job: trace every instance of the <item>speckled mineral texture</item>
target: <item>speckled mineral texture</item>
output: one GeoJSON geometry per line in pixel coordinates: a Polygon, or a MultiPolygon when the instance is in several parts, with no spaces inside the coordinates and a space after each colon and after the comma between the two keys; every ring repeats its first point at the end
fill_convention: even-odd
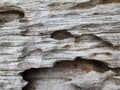
{"type": "Polygon", "coordinates": [[[0,90],[120,90],[120,0],[0,0],[0,90]]]}

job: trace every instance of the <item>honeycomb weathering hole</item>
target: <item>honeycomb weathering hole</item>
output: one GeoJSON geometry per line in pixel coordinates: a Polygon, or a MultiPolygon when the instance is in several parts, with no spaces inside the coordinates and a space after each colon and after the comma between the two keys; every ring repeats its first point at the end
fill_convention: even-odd
{"type": "Polygon", "coordinates": [[[2,24],[12,21],[16,19],[20,19],[24,17],[25,15],[23,10],[22,9],[22,8],[15,6],[2,6],[4,7],[0,7],[0,24],[2,24]]]}
{"type": "Polygon", "coordinates": [[[46,68],[42,68],[36,69],[34,68],[27,70],[24,72],[22,74],[24,80],[28,81],[28,85],[23,88],[23,90],[46,90],[47,87],[50,90],[57,90],[55,89],[60,90],[79,90],[81,89],[70,84],[68,85],[67,83],[67,85],[64,83],[71,81],[73,78],[74,77],[78,75],[84,75],[84,74],[89,72],[91,71],[104,72],[110,69],[108,67],[105,63],[99,61],[91,60],[86,60],[79,58],[77,58],[73,61],[62,61],[58,62],[53,66],[55,67],[46,68]]]}
{"type": "Polygon", "coordinates": [[[99,37],[93,34],[83,34],[80,36],[76,36],[75,38],[75,42],[87,41],[98,42],[102,41],[103,40],[99,37]]]}
{"type": "Polygon", "coordinates": [[[58,40],[61,40],[73,37],[73,35],[69,32],[66,30],[60,30],[56,31],[51,34],[51,38],[58,40]]]}

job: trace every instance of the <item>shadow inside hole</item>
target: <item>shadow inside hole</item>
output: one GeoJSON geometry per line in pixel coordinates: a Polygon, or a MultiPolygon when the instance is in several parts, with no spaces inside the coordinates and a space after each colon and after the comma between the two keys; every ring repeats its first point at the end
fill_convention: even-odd
{"type": "Polygon", "coordinates": [[[23,9],[17,6],[2,6],[4,7],[0,7],[0,25],[4,25],[6,23],[13,21],[17,19],[20,19],[25,17],[24,11],[22,10],[23,9]]]}

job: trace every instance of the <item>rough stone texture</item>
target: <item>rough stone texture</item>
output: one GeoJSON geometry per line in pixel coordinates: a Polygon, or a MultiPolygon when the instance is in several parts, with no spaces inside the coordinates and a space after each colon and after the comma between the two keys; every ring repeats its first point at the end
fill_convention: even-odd
{"type": "Polygon", "coordinates": [[[0,90],[61,90],[120,90],[120,36],[120,0],[28,0],[0,0],[0,50],[0,86],[0,90]]]}

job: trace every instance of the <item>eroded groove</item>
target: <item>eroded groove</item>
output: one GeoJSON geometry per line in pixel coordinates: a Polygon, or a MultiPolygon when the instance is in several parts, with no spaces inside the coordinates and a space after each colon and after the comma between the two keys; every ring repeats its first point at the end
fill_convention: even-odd
{"type": "Polygon", "coordinates": [[[56,31],[51,34],[51,38],[58,40],[62,40],[73,37],[73,35],[69,32],[66,30],[60,30],[56,31]]]}
{"type": "Polygon", "coordinates": [[[53,2],[47,5],[47,6],[53,10],[54,9],[59,9],[57,10],[62,9],[66,7],[64,6],[69,6],[67,7],[66,8],[69,9],[86,9],[94,7],[98,5],[103,4],[115,3],[120,2],[120,0],[87,0],[89,1],[85,1],[81,2],[82,1],[75,3],[77,2],[65,2],[67,1],[63,2],[53,2]],[[72,3],[72,4],[71,5],[71,3],[72,3]]]}
{"type": "Polygon", "coordinates": [[[0,24],[3,24],[14,20],[17,19],[23,18],[25,15],[23,10],[22,9],[22,8],[15,6],[3,6],[5,7],[0,7],[0,24]]]}
{"type": "Polygon", "coordinates": [[[115,49],[115,48],[112,43],[110,43],[106,41],[103,41],[98,44],[91,47],[94,48],[100,48],[104,47],[108,48],[115,49]]]}
{"type": "Polygon", "coordinates": [[[100,0],[100,4],[113,3],[114,3],[117,2],[115,3],[120,2],[120,0],[100,0]]]}
{"type": "Polygon", "coordinates": [[[55,8],[53,7],[59,6],[59,3],[56,2],[52,3],[48,4],[48,6],[51,8],[55,8]]]}
{"type": "Polygon", "coordinates": [[[46,90],[44,89],[49,88],[49,90],[56,90],[56,87],[59,87],[59,90],[79,90],[81,89],[71,85],[65,85],[64,83],[71,81],[73,78],[74,77],[78,75],[84,75],[84,74],[89,72],[91,71],[104,72],[110,69],[107,65],[106,63],[100,61],[92,60],[90,60],[82,59],[78,57],[73,61],[60,61],[55,64],[54,67],[48,68],[42,68],[36,69],[34,68],[27,70],[24,72],[22,74],[24,80],[28,81],[28,85],[23,88],[23,90],[46,90]]]}
{"type": "Polygon", "coordinates": [[[79,9],[90,8],[95,6],[95,3],[93,3],[93,0],[90,1],[82,3],[78,3],[75,5],[69,8],[72,9],[79,9]]]}
{"type": "Polygon", "coordinates": [[[78,9],[91,8],[97,6],[95,5],[104,4],[113,3],[120,2],[120,0],[92,0],[82,3],[78,3],[75,5],[69,8],[72,9],[78,9]]]}

